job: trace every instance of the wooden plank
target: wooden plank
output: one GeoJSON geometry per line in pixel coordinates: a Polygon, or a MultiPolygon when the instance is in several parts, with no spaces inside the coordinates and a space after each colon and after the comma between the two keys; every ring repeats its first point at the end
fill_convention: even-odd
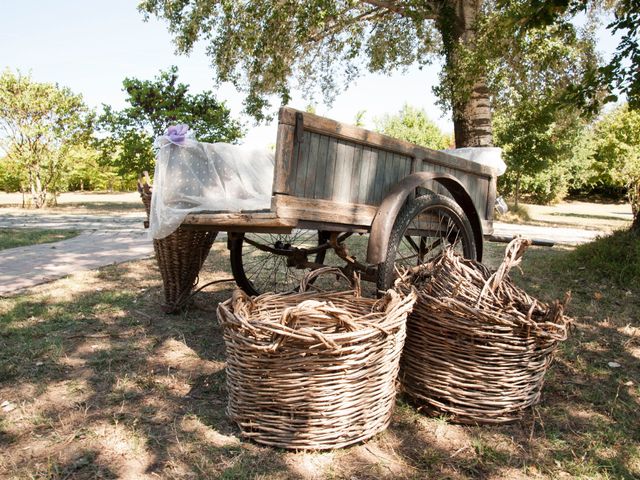
{"type": "Polygon", "coordinates": [[[305,159],[305,172],[304,179],[301,186],[301,196],[306,197],[313,197],[314,186],[316,175],[315,163],[318,156],[318,151],[320,140],[320,135],[314,133],[310,134],[309,147],[306,151],[307,156],[305,159]]]}
{"type": "Polygon", "coordinates": [[[384,198],[391,188],[391,186],[397,183],[396,179],[399,174],[398,168],[399,166],[398,162],[399,160],[398,155],[394,153],[387,153],[387,160],[385,164],[385,171],[384,175],[382,188],[380,194],[380,204],[384,198]]]}
{"type": "Polygon", "coordinates": [[[329,137],[328,151],[327,158],[326,169],[318,173],[323,180],[322,185],[323,185],[321,194],[315,198],[325,199],[329,200],[333,198],[334,190],[334,180],[336,173],[336,169],[338,162],[338,151],[339,141],[338,139],[329,137]]]}
{"type": "Polygon", "coordinates": [[[283,193],[291,193],[287,190],[288,184],[289,173],[291,170],[291,166],[293,158],[294,127],[282,124],[278,126],[275,159],[275,163],[273,185],[272,192],[283,193]]]}
{"type": "Polygon", "coordinates": [[[329,137],[323,134],[320,138],[318,153],[314,163],[311,163],[309,167],[312,168],[314,179],[314,188],[313,195],[306,194],[306,198],[320,198],[323,192],[328,160],[327,158],[329,154],[329,137]]]}
{"type": "MultiPolygon", "coordinates": [[[[490,167],[472,162],[466,159],[423,147],[398,139],[326,118],[306,112],[302,112],[304,120],[304,129],[357,143],[421,159],[426,159],[431,162],[481,175],[492,176],[495,172],[490,167]]],[[[289,107],[284,107],[280,110],[279,123],[291,126],[295,126],[295,115],[298,111],[289,107]]]]}
{"type": "Polygon", "coordinates": [[[352,170],[353,169],[355,144],[343,141],[339,141],[337,147],[337,159],[334,173],[333,184],[333,193],[330,199],[338,202],[349,203],[351,200],[351,193],[353,186],[352,170]]]}
{"type": "MultiPolygon", "coordinates": [[[[243,232],[266,233],[276,233],[289,234],[293,231],[294,227],[290,226],[259,226],[253,225],[249,226],[243,225],[214,225],[186,224],[188,225],[183,224],[182,228],[186,230],[222,232],[243,232]]],[[[294,228],[304,228],[297,225],[294,228]]]]}
{"type": "Polygon", "coordinates": [[[259,227],[263,228],[272,227],[294,227],[298,222],[294,219],[277,216],[274,212],[258,213],[209,213],[203,212],[190,214],[183,220],[183,225],[196,225],[214,227],[219,227],[221,230],[225,230],[229,227],[239,227],[247,229],[248,232],[254,227],[259,227]]]}
{"type": "Polygon", "coordinates": [[[374,170],[375,174],[371,191],[367,203],[373,205],[378,205],[381,203],[382,189],[385,173],[387,157],[387,151],[383,150],[374,150],[374,155],[375,161],[374,170]]]}
{"type": "Polygon", "coordinates": [[[351,203],[360,203],[360,193],[361,185],[363,180],[361,176],[362,175],[364,146],[354,144],[354,152],[351,177],[352,181],[351,194],[348,201],[351,203]]]}
{"type": "Polygon", "coordinates": [[[405,167],[404,176],[408,176],[409,175],[415,171],[415,159],[413,158],[408,158],[405,167]]]}
{"type": "Polygon", "coordinates": [[[322,222],[334,224],[343,224],[347,226],[357,226],[370,227],[378,208],[372,206],[359,204],[344,203],[327,200],[302,198],[282,195],[276,195],[274,198],[274,206],[278,217],[293,218],[300,222],[322,222]]]}
{"type": "Polygon", "coordinates": [[[363,157],[361,163],[361,172],[360,183],[358,191],[358,198],[354,203],[368,204],[369,193],[372,188],[375,160],[373,150],[369,147],[363,147],[363,157]]]}
{"type": "Polygon", "coordinates": [[[289,183],[287,186],[287,191],[294,195],[301,195],[304,187],[304,180],[307,173],[307,164],[309,160],[309,137],[312,135],[308,132],[304,132],[302,136],[302,142],[294,142],[294,153],[293,160],[291,163],[291,171],[289,175],[289,183]]]}

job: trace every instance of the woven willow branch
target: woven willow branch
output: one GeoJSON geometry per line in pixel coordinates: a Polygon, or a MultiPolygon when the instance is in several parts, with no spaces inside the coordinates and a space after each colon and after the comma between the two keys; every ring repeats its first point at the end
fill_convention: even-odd
{"type": "MultiPolygon", "coordinates": [[[[379,300],[361,297],[357,290],[333,292],[302,292],[294,294],[266,294],[251,298],[237,289],[232,298],[218,306],[218,319],[223,328],[227,357],[228,414],[239,426],[244,436],[263,444],[292,449],[321,449],[338,448],[364,440],[385,429],[389,422],[395,398],[399,361],[406,334],[406,319],[415,301],[415,292],[400,294],[392,290],[379,300]]],[[[320,269],[305,279],[303,287],[311,287],[310,281],[317,276],[326,273],[336,274],[335,270],[320,269]]]]}
{"type": "Polygon", "coordinates": [[[518,238],[508,245],[503,263],[494,273],[478,262],[467,260],[448,250],[432,262],[407,273],[395,286],[401,291],[418,290],[418,299],[408,322],[407,338],[401,364],[400,378],[403,390],[426,410],[451,415],[454,420],[466,423],[501,423],[520,419],[524,409],[538,402],[545,373],[550,364],[558,342],[566,340],[571,319],[563,314],[570,295],[549,305],[532,298],[508,278],[509,271],[520,263],[523,254],[530,242],[518,238]]]}

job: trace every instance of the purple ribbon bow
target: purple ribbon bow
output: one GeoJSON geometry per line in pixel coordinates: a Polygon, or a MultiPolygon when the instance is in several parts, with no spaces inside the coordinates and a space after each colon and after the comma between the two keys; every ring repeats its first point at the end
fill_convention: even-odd
{"type": "Polygon", "coordinates": [[[166,136],[169,140],[171,142],[175,144],[179,145],[183,144],[189,129],[187,125],[183,124],[179,124],[177,125],[173,125],[169,126],[166,132],[166,136]]]}

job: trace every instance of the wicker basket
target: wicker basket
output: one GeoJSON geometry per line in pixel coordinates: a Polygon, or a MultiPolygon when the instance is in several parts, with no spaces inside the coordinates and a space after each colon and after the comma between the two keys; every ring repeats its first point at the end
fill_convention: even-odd
{"type": "Polygon", "coordinates": [[[387,428],[395,401],[396,383],[400,356],[406,333],[406,318],[415,300],[413,291],[405,295],[391,291],[381,300],[360,297],[359,289],[339,292],[306,292],[306,287],[316,275],[336,270],[324,268],[310,273],[303,281],[300,294],[265,294],[251,299],[239,289],[235,291],[232,298],[218,306],[218,319],[223,328],[227,360],[228,414],[239,426],[244,436],[263,444],[290,449],[329,449],[343,447],[369,438],[387,428]]]}
{"type": "Polygon", "coordinates": [[[407,338],[401,362],[400,379],[403,391],[425,410],[434,414],[444,414],[461,423],[504,423],[520,419],[525,409],[539,402],[542,384],[558,342],[566,339],[571,319],[562,314],[569,297],[548,306],[530,297],[507,277],[508,270],[518,264],[528,242],[518,239],[508,245],[504,262],[494,274],[478,262],[466,260],[449,250],[433,261],[408,274],[395,285],[402,291],[417,287],[418,299],[408,322],[407,338]]]}
{"type": "MultiPolygon", "coordinates": [[[[198,284],[198,274],[208,255],[218,232],[186,230],[180,227],[165,238],[153,240],[154,250],[163,281],[165,303],[161,307],[167,313],[176,313],[182,310],[186,305],[193,287],[198,284]]],[[[145,225],[147,229],[151,205],[152,191],[149,179],[145,175],[145,181],[139,180],[138,187],[147,215],[145,225]]]]}

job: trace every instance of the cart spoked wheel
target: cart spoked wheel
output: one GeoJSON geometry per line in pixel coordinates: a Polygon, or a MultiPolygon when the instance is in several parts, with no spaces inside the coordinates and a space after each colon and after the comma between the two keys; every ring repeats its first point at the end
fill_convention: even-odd
{"type": "Polygon", "coordinates": [[[378,290],[384,291],[390,287],[397,276],[396,269],[409,268],[425,263],[437,256],[447,245],[453,245],[454,249],[466,258],[476,259],[476,248],[472,226],[464,212],[453,200],[438,194],[427,194],[408,201],[399,212],[390,235],[386,259],[378,268],[377,285],[378,290]]]}
{"type": "Polygon", "coordinates": [[[295,230],[290,234],[250,233],[242,233],[234,234],[230,241],[230,260],[232,272],[237,285],[250,295],[257,295],[267,292],[285,293],[294,291],[300,286],[300,281],[309,268],[308,263],[323,264],[328,244],[329,233],[323,231],[303,230],[295,230]]]}

